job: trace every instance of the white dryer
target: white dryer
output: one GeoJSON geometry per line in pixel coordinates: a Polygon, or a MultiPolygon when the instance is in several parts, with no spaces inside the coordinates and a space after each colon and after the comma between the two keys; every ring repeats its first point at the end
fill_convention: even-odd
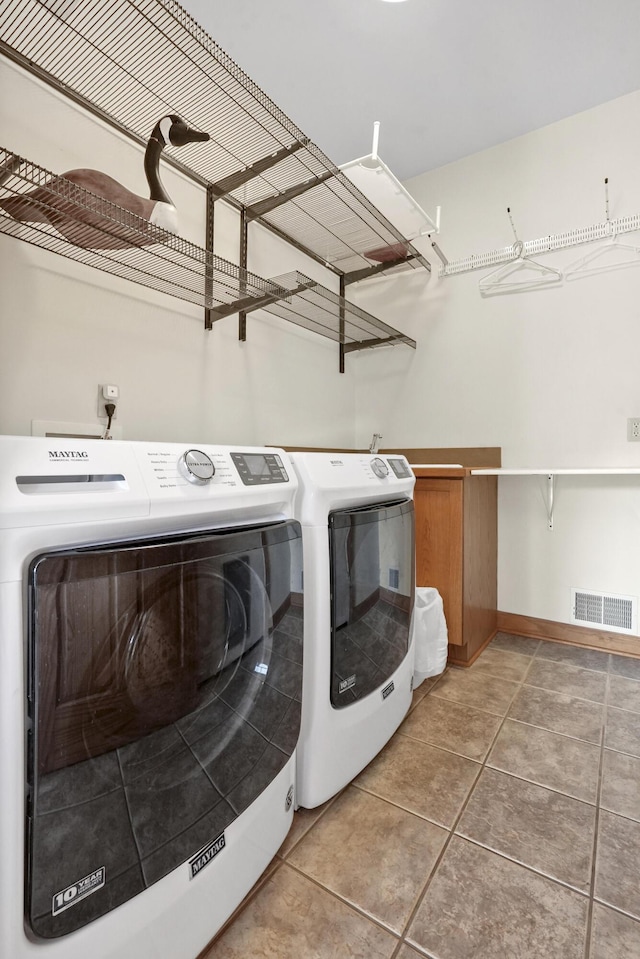
{"type": "Polygon", "coordinates": [[[415,547],[413,499],[414,475],[403,456],[299,452],[290,454],[299,482],[295,513],[302,526],[304,567],[304,664],[302,723],[297,755],[296,797],[299,805],[310,808],[319,805],[345,786],[374,758],[400,724],[411,705],[414,655],[410,629],[415,589],[415,547]]]}
{"type": "Polygon", "coordinates": [[[291,825],[302,680],[301,529],[292,514],[297,481],[285,452],[272,449],[7,437],[0,437],[0,956],[14,959],[194,959],[216,933],[272,859],[291,825]]]}

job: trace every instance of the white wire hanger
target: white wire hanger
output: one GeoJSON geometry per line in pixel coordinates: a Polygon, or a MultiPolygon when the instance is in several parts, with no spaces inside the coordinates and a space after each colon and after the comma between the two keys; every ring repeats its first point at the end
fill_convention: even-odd
{"type": "Polygon", "coordinates": [[[524,244],[518,238],[513,221],[510,208],[506,208],[508,213],[515,239],[512,249],[513,257],[505,264],[481,279],[479,283],[479,289],[482,296],[487,296],[526,291],[548,286],[560,282],[563,274],[553,268],[544,265],[534,260],[528,255],[524,253],[524,244]]]}
{"type": "Polygon", "coordinates": [[[608,178],[605,179],[606,230],[608,237],[604,242],[584,256],[565,267],[564,276],[569,279],[592,275],[611,270],[640,265],[640,247],[625,243],[617,239],[617,228],[615,223],[610,220],[609,209],[608,178]]]}

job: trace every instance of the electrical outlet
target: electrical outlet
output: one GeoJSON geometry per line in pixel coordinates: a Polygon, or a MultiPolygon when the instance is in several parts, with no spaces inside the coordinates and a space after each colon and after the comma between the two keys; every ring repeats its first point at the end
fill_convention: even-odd
{"type": "Polygon", "coordinates": [[[634,417],[627,420],[627,441],[640,441],[640,417],[634,417]]]}
{"type": "Polygon", "coordinates": [[[97,413],[98,417],[106,421],[108,418],[105,409],[105,404],[112,403],[116,406],[112,419],[117,419],[117,406],[119,398],[119,387],[111,384],[98,384],[97,413]]]}

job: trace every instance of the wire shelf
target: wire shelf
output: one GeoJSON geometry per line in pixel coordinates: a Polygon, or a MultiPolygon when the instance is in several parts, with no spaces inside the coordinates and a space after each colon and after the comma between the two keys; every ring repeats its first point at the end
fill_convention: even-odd
{"type": "Polygon", "coordinates": [[[37,246],[192,303],[210,308],[225,304],[230,308],[249,299],[262,303],[265,297],[289,295],[289,291],[241,268],[179,237],[154,226],[148,221],[4,148],[0,148],[0,231],[37,246]]]}
{"type": "Polygon", "coordinates": [[[249,212],[250,218],[257,219],[339,273],[365,275],[376,272],[430,266],[425,258],[217,45],[175,0],[113,0],[109,3],[76,3],[71,0],[11,0],[0,15],[0,50],[143,143],[155,122],[166,113],[180,114],[192,127],[206,132],[212,137],[207,147],[185,146],[174,164],[249,212]]]}
{"type": "Polygon", "coordinates": [[[292,294],[289,298],[280,299],[261,308],[294,324],[343,344],[346,352],[374,347],[404,344],[416,349],[415,341],[298,271],[294,271],[274,278],[273,282],[279,286],[290,290],[292,294]]]}
{"type": "Polygon", "coordinates": [[[301,273],[293,272],[271,280],[264,279],[153,225],[148,221],[61,176],[57,176],[28,160],[0,147],[0,231],[34,245],[206,308],[211,311],[210,321],[242,311],[249,312],[264,309],[294,324],[341,343],[347,350],[402,343],[415,347],[415,342],[301,273]]]}

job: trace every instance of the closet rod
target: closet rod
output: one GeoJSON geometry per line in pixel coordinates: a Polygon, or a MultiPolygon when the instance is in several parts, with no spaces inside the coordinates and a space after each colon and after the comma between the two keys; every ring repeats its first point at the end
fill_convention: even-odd
{"type": "MultiPolygon", "coordinates": [[[[526,255],[530,255],[553,251],[640,230],[640,214],[606,221],[595,225],[524,242],[522,251],[526,255]]],[[[447,276],[506,263],[515,258],[514,244],[483,254],[473,255],[443,264],[439,271],[439,276],[447,276]]]]}

